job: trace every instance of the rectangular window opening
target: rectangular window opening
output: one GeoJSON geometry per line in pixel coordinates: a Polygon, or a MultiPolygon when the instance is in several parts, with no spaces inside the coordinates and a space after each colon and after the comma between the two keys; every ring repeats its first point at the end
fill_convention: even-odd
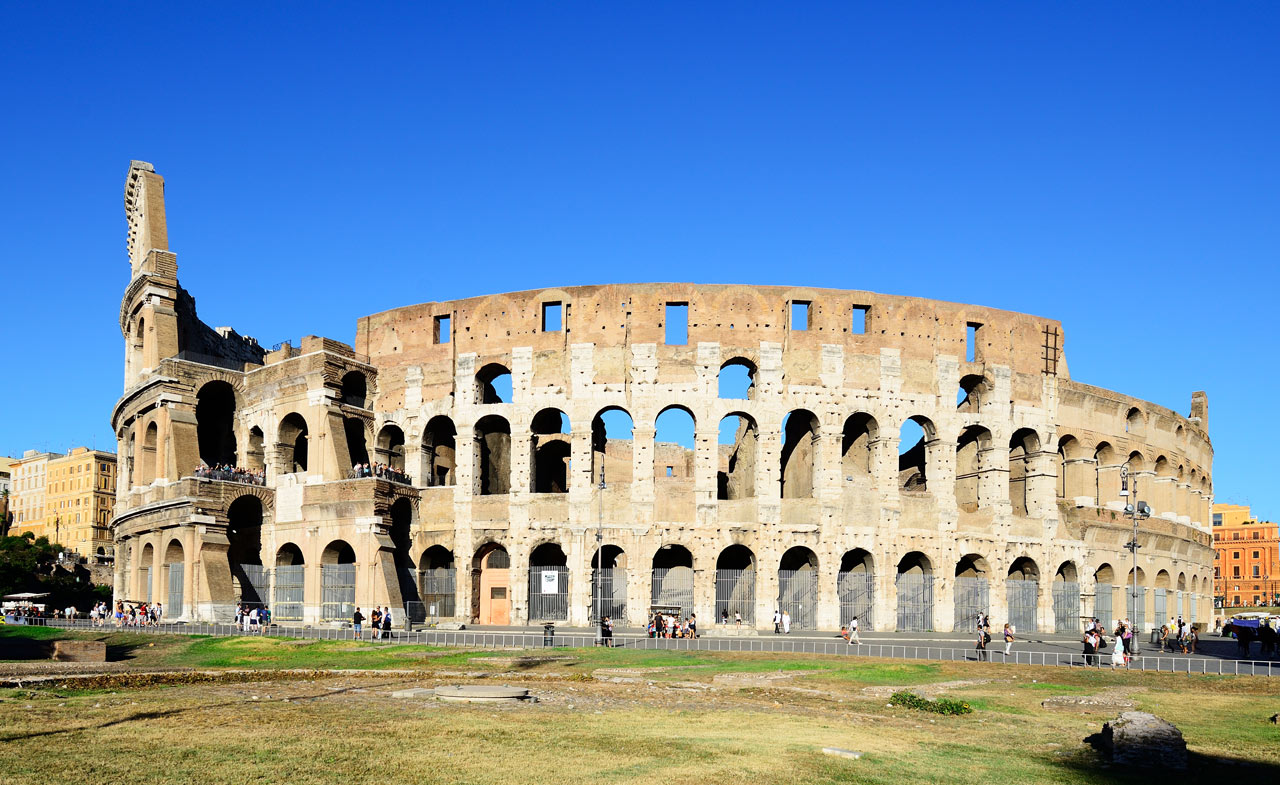
{"type": "Polygon", "coordinates": [[[554,332],[561,331],[562,327],[562,304],[559,302],[546,302],[542,304],[542,332],[554,332]]]}
{"type": "Polygon", "coordinates": [[[866,334],[868,306],[854,306],[852,314],[851,334],[866,334]]]}
{"type": "Polygon", "coordinates": [[[967,322],[966,341],[966,362],[974,362],[978,361],[980,354],[978,350],[978,343],[980,330],[982,326],[982,323],[967,322]]]}
{"type": "Polygon", "coordinates": [[[792,301],[791,306],[791,329],[794,331],[807,331],[809,328],[809,311],[810,303],[806,301],[792,301]]]}
{"type": "Polygon", "coordinates": [[[666,466],[666,477],[673,477],[674,471],[674,466],[666,466]]]}
{"type": "Polygon", "coordinates": [[[451,317],[447,315],[443,315],[434,317],[434,327],[433,338],[435,344],[449,344],[451,337],[451,317]]]}
{"type": "Polygon", "coordinates": [[[688,303],[667,303],[665,310],[665,337],[664,341],[666,345],[686,345],[688,341],[688,303]]]}

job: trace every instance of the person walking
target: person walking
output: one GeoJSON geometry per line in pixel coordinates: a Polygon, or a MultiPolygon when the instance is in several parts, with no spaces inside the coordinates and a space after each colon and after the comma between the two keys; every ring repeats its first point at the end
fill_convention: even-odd
{"type": "Polygon", "coordinates": [[[381,611],[376,605],[371,611],[370,618],[369,616],[372,631],[371,640],[378,640],[381,636],[381,611]]]}
{"type": "Polygon", "coordinates": [[[365,618],[361,612],[360,608],[357,606],[353,614],[352,620],[355,640],[362,640],[362,625],[365,618]]]}
{"type": "Polygon", "coordinates": [[[782,615],[780,609],[775,609],[775,612],[773,616],[774,634],[781,634],[782,630],[782,615]]]}
{"type": "Polygon", "coordinates": [[[1084,633],[1083,640],[1083,657],[1086,666],[1091,666],[1095,664],[1098,640],[1096,630],[1091,628],[1084,633]]]}
{"type": "Polygon", "coordinates": [[[1125,652],[1123,646],[1115,646],[1111,652],[1110,661],[1112,671],[1118,667],[1124,668],[1128,668],[1129,662],[1129,657],[1125,652]]]}
{"type": "Polygon", "coordinates": [[[392,615],[389,607],[384,605],[382,615],[382,638],[388,640],[392,638],[392,615]]]}
{"type": "Polygon", "coordinates": [[[791,618],[789,612],[784,610],[782,614],[782,625],[784,634],[790,634],[791,622],[791,618]]]}
{"type": "Polygon", "coordinates": [[[1013,630],[1010,624],[1006,622],[1003,629],[1004,649],[1004,654],[1006,657],[1010,654],[1012,645],[1015,640],[1013,630]]]}
{"type": "Polygon", "coordinates": [[[984,629],[980,628],[977,633],[977,638],[976,643],[977,661],[985,661],[987,658],[987,644],[990,639],[989,633],[984,629]]]}
{"type": "Polygon", "coordinates": [[[848,629],[849,633],[848,638],[848,643],[851,645],[855,645],[860,644],[859,631],[859,620],[857,616],[854,616],[850,621],[848,629]]]}

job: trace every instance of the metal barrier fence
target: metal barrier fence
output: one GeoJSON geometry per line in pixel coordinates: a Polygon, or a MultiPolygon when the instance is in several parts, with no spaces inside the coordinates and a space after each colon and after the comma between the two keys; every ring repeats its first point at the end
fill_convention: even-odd
{"type": "MultiPolygon", "coordinates": [[[[615,647],[645,650],[706,651],[813,654],[943,661],[977,661],[975,649],[888,643],[849,644],[842,640],[822,640],[769,637],[752,638],[732,637],[721,638],[673,639],[622,636],[613,638],[615,647]]],[[[1133,657],[1128,670],[1216,675],[1280,676],[1280,661],[1248,660],[1141,655],[1133,657]]],[[[245,635],[310,640],[355,640],[351,627],[296,627],[266,626],[249,633],[231,624],[194,623],[188,624],[163,623],[153,627],[128,627],[127,632],[150,634],[235,636],[245,635]]],[[[392,639],[394,643],[465,648],[542,648],[546,642],[541,632],[396,631],[392,639]]],[[[985,659],[998,664],[1046,666],[1106,667],[1107,655],[1092,655],[1096,661],[1087,665],[1083,654],[1023,650],[1005,655],[999,648],[988,651],[985,659]]],[[[598,645],[595,634],[555,634],[550,640],[552,647],[587,648],[598,645]]],[[[95,631],[112,631],[115,626],[94,627],[89,620],[41,619],[44,626],[95,631]]]]}
{"type": "Polygon", "coordinates": [[[423,613],[425,617],[451,618],[455,615],[456,597],[456,569],[451,567],[421,569],[418,571],[419,593],[424,608],[423,613]]]}
{"type": "Polygon", "coordinates": [[[1020,633],[1025,634],[1039,630],[1036,622],[1039,585],[1037,581],[1007,579],[1005,583],[1006,587],[1007,613],[1009,623],[1020,633]]]}
{"type": "Polygon", "coordinates": [[[589,615],[591,621],[598,621],[603,614],[613,620],[621,620],[626,618],[627,600],[627,570],[623,568],[605,568],[592,570],[592,594],[589,615]]]}
{"type": "Polygon", "coordinates": [[[1099,583],[1096,588],[1094,617],[1098,619],[1104,626],[1110,625],[1114,618],[1113,603],[1115,589],[1113,585],[1099,583]]]}
{"type": "Polygon", "coordinates": [[[1075,633],[1080,627],[1080,591],[1078,582],[1068,582],[1058,581],[1053,584],[1053,603],[1055,618],[1055,632],[1062,633],[1075,633]]]}
{"type": "Polygon", "coordinates": [[[956,577],[955,582],[955,589],[953,630],[964,631],[976,630],[978,614],[987,614],[990,610],[989,583],[985,577],[956,577]]]}
{"type": "Polygon", "coordinates": [[[335,621],[347,620],[352,617],[354,609],[356,569],[354,564],[324,564],[321,566],[322,592],[321,621],[335,621]]]}
{"type": "Polygon", "coordinates": [[[180,562],[166,564],[168,575],[168,583],[167,604],[168,608],[173,609],[173,613],[178,614],[182,612],[184,596],[184,564],[180,562]]]}
{"type": "Polygon", "coordinates": [[[143,593],[145,597],[145,601],[148,605],[152,605],[153,589],[151,578],[152,567],[144,567],[139,570],[143,588],[143,593]]]}
{"type": "Polygon", "coordinates": [[[1163,624],[1167,618],[1167,590],[1162,588],[1156,588],[1153,592],[1153,606],[1154,616],[1156,624],[1163,624]]]}
{"type": "Polygon", "coordinates": [[[714,620],[718,624],[727,617],[729,623],[735,623],[736,618],[740,616],[744,624],[755,626],[755,569],[716,569],[716,588],[714,620]]]}
{"type": "Polygon", "coordinates": [[[896,580],[898,598],[897,611],[897,630],[907,632],[919,632],[932,630],[933,616],[933,575],[898,573],[896,580]]]}
{"type": "Polygon", "coordinates": [[[677,567],[673,568],[652,568],[651,601],[653,605],[676,606],[681,607],[680,616],[685,619],[693,610],[693,587],[694,573],[691,567],[677,567]]]}
{"type": "Polygon", "coordinates": [[[799,630],[816,629],[817,589],[816,570],[812,569],[796,570],[778,570],[779,590],[778,604],[780,610],[790,615],[791,627],[799,630]]]}
{"type": "Polygon", "coordinates": [[[568,619],[569,575],[567,566],[553,566],[529,565],[529,619],[540,621],[562,621],[568,619]]]}
{"type": "Polygon", "coordinates": [[[273,613],[276,619],[282,621],[301,621],[303,617],[305,570],[305,565],[282,565],[275,568],[274,575],[273,613]]]}
{"type": "Polygon", "coordinates": [[[265,604],[270,596],[269,590],[271,575],[271,571],[259,564],[236,564],[232,571],[233,575],[240,583],[240,601],[247,604],[260,605],[265,604]]]}
{"type": "Polygon", "coordinates": [[[1130,617],[1136,631],[1141,632],[1147,629],[1146,624],[1146,587],[1142,586],[1137,587],[1136,594],[1132,585],[1128,585],[1125,590],[1126,602],[1125,609],[1123,613],[1124,617],[1130,617]]]}
{"type": "Polygon", "coordinates": [[[874,625],[873,611],[875,578],[873,574],[868,572],[840,572],[838,578],[838,596],[840,604],[840,618],[842,627],[847,627],[853,618],[858,618],[860,629],[872,629],[874,625]]]}

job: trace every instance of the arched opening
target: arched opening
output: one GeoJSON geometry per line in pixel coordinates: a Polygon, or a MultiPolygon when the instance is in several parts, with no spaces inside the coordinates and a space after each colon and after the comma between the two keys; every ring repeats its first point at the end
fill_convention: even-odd
{"type": "Polygon", "coordinates": [[[1125,432],[1135,435],[1142,435],[1145,429],[1145,419],[1141,411],[1138,408],[1134,407],[1129,409],[1126,415],[1125,432]]]}
{"type": "Polygon", "coordinates": [[[509,493],[510,485],[510,426],[505,418],[495,415],[489,415],[480,419],[475,426],[476,471],[474,493],[481,495],[500,495],[509,493]]]}
{"type": "Polygon", "coordinates": [[[365,374],[359,371],[351,371],[342,376],[340,394],[343,403],[360,408],[367,408],[367,380],[365,374]]]}
{"type": "Polygon", "coordinates": [[[167,547],[164,556],[164,579],[167,583],[166,616],[176,618],[185,615],[184,600],[185,572],[185,555],[183,545],[176,539],[172,539],[167,547]]]}
{"type": "Polygon", "coordinates": [[[423,447],[426,464],[425,483],[428,487],[451,486],[456,485],[456,430],[453,422],[448,416],[438,415],[431,419],[424,430],[423,447]]]}
{"type": "Polygon", "coordinates": [[[695,420],[690,410],[680,406],[673,406],[662,409],[655,421],[655,433],[654,458],[655,480],[659,495],[671,499],[673,494],[691,497],[694,472],[694,446],[695,420]]]}
{"type": "Polygon", "coordinates": [[[594,485],[604,481],[609,486],[628,487],[633,475],[634,445],[633,432],[634,426],[632,417],[626,410],[619,407],[607,407],[596,414],[592,421],[591,432],[592,454],[592,480],[594,485]]]}
{"type": "Polygon", "coordinates": [[[352,468],[353,476],[359,476],[363,467],[369,463],[369,455],[367,450],[366,431],[366,422],[361,418],[347,417],[343,419],[344,431],[348,454],[348,463],[352,468]]]}
{"type": "Polygon", "coordinates": [[[1095,585],[1094,618],[1109,629],[1113,629],[1115,620],[1114,602],[1115,588],[1115,573],[1111,565],[1104,563],[1095,570],[1094,581],[1095,585]]]}
{"type": "Polygon", "coordinates": [[[394,547],[393,558],[402,598],[405,603],[420,603],[418,588],[418,572],[411,555],[413,520],[414,514],[412,502],[407,498],[401,497],[391,505],[389,512],[390,525],[389,534],[394,547]]]}
{"type": "Polygon", "coordinates": [[[299,413],[290,413],[282,419],[279,427],[277,449],[281,457],[280,471],[284,473],[307,472],[309,439],[307,424],[304,418],[299,413]]]}
{"type": "Polygon", "coordinates": [[[566,556],[558,543],[551,542],[539,545],[531,552],[529,566],[529,621],[562,621],[568,619],[569,575],[566,556]]]}
{"type": "Polygon", "coordinates": [[[1039,575],[1039,568],[1031,558],[1021,557],[1012,562],[1006,581],[1006,598],[1009,622],[1016,631],[1027,632],[1038,631],[1037,618],[1039,575]]]}
{"type": "Polygon", "coordinates": [[[921,416],[914,416],[907,419],[900,428],[899,453],[899,486],[901,491],[922,493],[928,490],[927,466],[929,445],[934,439],[936,431],[931,421],[921,416]]]}
{"type": "Polygon", "coordinates": [[[152,567],[154,563],[155,548],[149,543],[143,547],[138,567],[136,601],[144,601],[149,604],[153,602],[154,588],[152,577],[152,567]]]}
{"type": "Polygon", "coordinates": [[[476,374],[476,404],[490,404],[513,403],[513,388],[511,371],[505,366],[498,363],[490,363],[482,367],[476,374]]]}
{"type": "Polygon", "coordinates": [[[196,412],[198,449],[201,461],[209,467],[225,466],[232,467],[238,465],[234,425],[236,405],[235,392],[231,385],[223,381],[211,381],[202,386],[197,394],[196,412]]]}
{"type": "Polygon", "coordinates": [[[261,472],[265,467],[265,452],[264,435],[261,427],[255,426],[249,430],[249,441],[246,456],[246,468],[252,472],[261,472]]]}
{"type": "Polygon", "coordinates": [[[895,582],[897,591],[897,629],[901,631],[914,632],[931,631],[933,626],[933,578],[931,561],[922,553],[913,551],[905,555],[898,564],[895,582]]]}
{"type": "MultiPolygon", "coordinates": [[[[1187,587],[1187,583],[1185,573],[1180,572],[1176,578],[1175,601],[1174,608],[1171,615],[1175,613],[1185,620],[1190,618],[1191,594],[1186,591],[1187,587]]],[[[1161,621],[1161,617],[1157,617],[1157,621],[1161,621]]]]}
{"type": "Polygon", "coordinates": [[[970,426],[963,431],[957,441],[955,494],[958,507],[966,512],[974,512],[993,501],[984,497],[983,476],[992,469],[991,462],[991,432],[982,426],[970,426]]]}
{"type": "Polygon", "coordinates": [[[1027,477],[1033,474],[1033,463],[1040,450],[1039,436],[1032,429],[1020,429],[1013,434],[1009,446],[1009,497],[1014,515],[1025,517],[1029,510],[1027,477]]]}
{"type": "Polygon", "coordinates": [[[721,419],[719,430],[719,449],[718,454],[719,466],[717,474],[717,500],[732,500],[752,498],[756,495],[756,466],[759,453],[759,442],[757,425],[754,419],[742,412],[734,412],[721,419]]]}
{"type": "Polygon", "coordinates": [[[749,548],[735,544],[721,551],[716,562],[715,592],[715,617],[713,621],[720,624],[738,624],[739,620],[748,627],[755,626],[755,556],[749,548]]]}
{"type": "Polygon", "coordinates": [[[305,595],[305,562],[301,549],[294,543],[286,543],[277,550],[275,560],[272,617],[280,621],[302,621],[305,595]]]}
{"type": "Polygon", "coordinates": [[[136,465],[137,453],[136,435],[132,429],[129,430],[123,470],[124,476],[119,486],[125,489],[130,489],[138,484],[138,469],[136,465]]]}
{"type": "Polygon", "coordinates": [[[1119,488],[1118,474],[1113,473],[1113,467],[1119,466],[1118,453],[1108,442],[1103,441],[1098,444],[1094,452],[1095,473],[1093,491],[1095,498],[1095,505],[1101,507],[1106,502],[1115,498],[1119,488]],[[1104,471],[1109,479],[1104,483],[1104,471]]]}
{"type": "Polygon", "coordinates": [[[354,603],[356,587],[356,562],[354,548],[343,540],[334,540],[326,546],[321,555],[322,600],[321,609],[321,621],[345,621],[350,619],[354,611],[354,603]]]}
{"type": "Polygon", "coordinates": [[[816,554],[808,547],[796,546],[787,550],[780,560],[778,577],[779,583],[778,608],[790,616],[791,626],[798,629],[816,629],[818,562],[816,554]]]}
{"type": "Polygon", "coordinates": [[[592,589],[590,618],[597,621],[604,616],[617,620],[626,620],[627,608],[627,568],[625,552],[618,546],[606,544],[594,552],[591,559],[592,575],[592,589]]]}
{"type": "Polygon", "coordinates": [[[1126,603],[1125,615],[1134,625],[1135,632],[1140,633],[1146,629],[1146,597],[1147,589],[1145,571],[1140,567],[1136,569],[1137,580],[1135,589],[1134,570],[1130,569],[1125,583],[1126,603]]]}
{"type": "Polygon", "coordinates": [[[853,619],[857,618],[861,631],[874,629],[874,610],[875,581],[872,556],[867,550],[855,549],[843,553],[838,575],[837,588],[841,609],[840,618],[842,627],[848,627],[853,619]]]}
{"type": "Polygon", "coordinates": [[[980,411],[982,403],[991,389],[991,385],[984,376],[975,374],[962,377],[959,384],[957,395],[957,411],[963,413],[976,413],[980,411]]]}
{"type": "Polygon", "coordinates": [[[651,606],[669,609],[679,614],[680,618],[686,618],[693,611],[694,582],[693,561],[691,552],[681,545],[667,544],[658,549],[653,556],[651,578],[651,606]]]}
{"type": "Polygon", "coordinates": [[[472,558],[472,618],[475,623],[486,625],[506,625],[511,623],[509,585],[510,557],[505,548],[497,543],[490,542],[482,545],[472,558]]]}
{"type": "Polygon", "coordinates": [[[248,606],[260,606],[266,604],[269,596],[270,573],[263,565],[261,550],[262,546],[263,507],[261,501],[254,495],[244,495],[234,500],[228,509],[228,559],[238,602],[248,606]]]}
{"type": "Polygon", "coordinates": [[[391,469],[390,473],[383,472],[385,478],[407,483],[408,479],[405,473],[405,438],[403,430],[397,425],[389,423],[382,427],[377,437],[375,450],[378,462],[391,469]]]}
{"type": "Polygon", "coordinates": [[[985,558],[977,554],[969,554],[964,556],[957,562],[955,571],[954,610],[953,631],[963,631],[976,630],[978,617],[989,614],[990,607],[989,584],[990,568],[985,558]]]}
{"type": "Polygon", "coordinates": [[[146,427],[143,440],[141,466],[141,484],[148,485],[154,482],[157,476],[158,425],[154,422],[150,422],[146,427]]]}
{"type": "Polygon", "coordinates": [[[1076,566],[1072,561],[1066,561],[1061,564],[1056,572],[1052,588],[1055,620],[1055,633],[1078,633],[1081,627],[1080,590],[1076,566]]]}
{"type": "Polygon", "coordinates": [[[1096,497],[1096,485],[1093,479],[1096,475],[1096,467],[1090,466],[1083,446],[1079,440],[1070,435],[1064,435],[1059,438],[1057,454],[1055,459],[1057,472],[1056,494],[1057,498],[1070,501],[1080,497],[1096,497]]]}
{"type": "MultiPolygon", "coordinates": [[[[1169,594],[1172,587],[1172,580],[1168,571],[1161,569],[1156,573],[1153,589],[1153,602],[1154,624],[1161,624],[1168,618],[1169,610],[1169,594]]],[[[1174,607],[1176,612],[1177,605],[1175,602],[1174,607]]]]}
{"type": "Polygon", "coordinates": [[[874,445],[878,442],[879,436],[878,422],[870,415],[865,413],[855,413],[845,420],[842,438],[842,470],[846,482],[872,481],[874,462],[874,445]]]}
{"type": "Polygon", "coordinates": [[[818,444],[819,422],[817,417],[807,410],[799,409],[785,414],[782,424],[783,441],[780,457],[781,498],[812,498],[814,493],[814,474],[818,444]]]}
{"type": "Polygon", "coordinates": [[[725,399],[746,400],[752,398],[756,365],[746,358],[735,357],[722,364],[718,377],[718,398],[725,399]]]}
{"type": "Polygon", "coordinates": [[[453,552],[440,545],[433,545],[425,550],[419,560],[419,592],[423,608],[422,612],[423,620],[439,618],[450,618],[456,616],[456,566],[453,552]]]}
{"type": "Polygon", "coordinates": [[[569,484],[569,470],[571,454],[571,428],[568,416],[558,409],[549,408],[539,411],[533,418],[531,424],[531,491],[537,493],[567,493],[569,484]]]}

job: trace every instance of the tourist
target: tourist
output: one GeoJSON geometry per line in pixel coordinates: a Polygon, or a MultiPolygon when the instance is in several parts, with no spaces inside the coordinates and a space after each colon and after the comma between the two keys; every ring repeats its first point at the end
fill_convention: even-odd
{"type": "Polygon", "coordinates": [[[860,644],[859,631],[859,616],[854,616],[851,620],[848,627],[848,643],[851,645],[860,644]]]}
{"type": "Polygon", "coordinates": [[[379,640],[381,636],[381,612],[379,607],[375,605],[370,614],[370,621],[372,633],[371,640],[379,640]]]}
{"type": "Polygon", "coordinates": [[[696,614],[691,612],[688,618],[688,628],[690,637],[696,639],[697,637],[697,625],[696,614]]]}
{"type": "Polygon", "coordinates": [[[1004,654],[1006,657],[1010,654],[1011,648],[1015,639],[1014,636],[1013,629],[1010,624],[1006,622],[1003,629],[1003,637],[1005,646],[1004,650],[1004,654]]]}
{"type": "Polygon", "coordinates": [[[383,606],[382,623],[383,639],[392,639],[392,615],[389,607],[383,606]]]}
{"type": "Polygon", "coordinates": [[[1172,650],[1172,643],[1168,640],[1169,632],[1169,624],[1161,625],[1159,638],[1160,640],[1160,648],[1161,652],[1172,650]]]}
{"type": "Polygon", "coordinates": [[[782,615],[780,609],[776,609],[773,616],[774,634],[781,634],[782,630],[782,615]]]}
{"type": "Polygon", "coordinates": [[[1113,648],[1110,659],[1111,669],[1113,670],[1117,667],[1127,668],[1129,664],[1129,656],[1124,650],[1122,646],[1117,646],[1113,648]]]}
{"type": "Polygon", "coordinates": [[[978,661],[983,661],[987,659],[987,645],[990,640],[990,634],[984,629],[979,629],[977,633],[976,649],[978,661]]]}
{"type": "Polygon", "coordinates": [[[352,620],[355,640],[362,640],[362,626],[364,619],[364,617],[357,605],[353,614],[352,620]]]}
{"type": "Polygon", "coordinates": [[[740,611],[735,611],[734,618],[735,628],[740,629],[742,624],[742,617],[740,611]]]}
{"type": "Polygon", "coordinates": [[[1083,651],[1084,661],[1086,666],[1093,666],[1095,663],[1098,641],[1096,628],[1091,627],[1085,631],[1083,638],[1083,651]]]}
{"type": "Polygon", "coordinates": [[[1195,624],[1189,625],[1187,637],[1189,653],[1193,655],[1196,653],[1196,648],[1198,641],[1198,632],[1195,624]]]}
{"type": "Polygon", "coordinates": [[[782,626],[784,634],[790,634],[791,622],[791,618],[789,612],[784,610],[782,614],[782,626]]]}
{"type": "Polygon", "coordinates": [[[727,626],[729,620],[728,613],[728,609],[723,609],[721,616],[721,625],[727,626]]]}

